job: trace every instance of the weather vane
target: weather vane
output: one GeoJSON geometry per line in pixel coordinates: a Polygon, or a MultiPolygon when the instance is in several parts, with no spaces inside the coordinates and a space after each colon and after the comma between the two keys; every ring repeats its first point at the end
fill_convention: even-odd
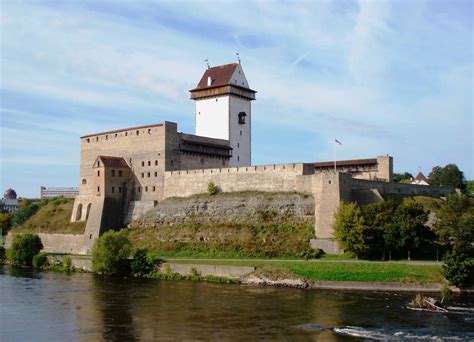
{"type": "Polygon", "coordinates": [[[207,59],[204,60],[208,69],[210,68],[209,60],[207,59]]]}
{"type": "Polygon", "coordinates": [[[240,61],[240,57],[239,52],[236,52],[237,58],[238,63],[240,63],[241,59],[240,61]]]}

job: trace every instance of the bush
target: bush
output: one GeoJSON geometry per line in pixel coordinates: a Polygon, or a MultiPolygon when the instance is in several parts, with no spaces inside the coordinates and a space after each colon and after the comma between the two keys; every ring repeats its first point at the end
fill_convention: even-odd
{"type": "Polygon", "coordinates": [[[3,246],[0,246],[0,264],[1,264],[5,263],[6,259],[6,254],[5,250],[3,246]]]}
{"type": "Polygon", "coordinates": [[[63,266],[62,264],[63,271],[69,272],[74,271],[74,268],[72,264],[72,260],[69,256],[65,256],[62,261],[63,266]]]}
{"type": "Polygon", "coordinates": [[[474,266],[473,262],[468,259],[468,256],[463,253],[454,251],[447,254],[445,258],[445,263],[443,266],[443,274],[450,284],[460,287],[468,286],[473,284],[474,280],[474,266]]]}
{"type": "Polygon", "coordinates": [[[155,259],[146,248],[136,249],[133,254],[133,258],[131,264],[131,273],[135,276],[141,277],[150,275],[154,270],[155,259]]]}
{"type": "Polygon", "coordinates": [[[31,204],[31,202],[25,199],[23,202],[22,206],[13,214],[11,218],[11,222],[12,226],[18,226],[22,224],[29,218],[38,210],[39,206],[36,204],[31,204]]]}
{"type": "Polygon", "coordinates": [[[302,256],[305,260],[314,259],[318,259],[322,257],[325,254],[323,250],[318,248],[319,249],[314,249],[310,247],[309,247],[301,253],[301,258],[302,256]]]}
{"type": "Polygon", "coordinates": [[[32,262],[33,267],[38,268],[40,268],[44,266],[47,262],[47,257],[45,253],[38,253],[33,257],[32,262]]]}
{"type": "Polygon", "coordinates": [[[216,185],[212,182],[209,182],[208,185],[208,189],[207,189],[209,197],[210,196],[215,195],[218,191],[218,189],[216,185]]]}
{"type": "Polygon", "coordinates": [[[41,240],[38,235],[34,234],[27,233],[25,234],[19,234],[14,236],[12,245],[8,252],[8,258],[11,264],[15,265],[24,266],[31,266],[33,257],[40,252],[43,247],[41,240]]]}
{"type": "Polygon", "coordinates": [[[92,267],[94,272],[98,273],[114,275],[126,275],[130,273],[130,264],[128,260],[131,250],[131,246],[125,230],[123,230],[118,232],[114,231],[109,231],[103,234],[94,244],[92,254],[92,267]]]}

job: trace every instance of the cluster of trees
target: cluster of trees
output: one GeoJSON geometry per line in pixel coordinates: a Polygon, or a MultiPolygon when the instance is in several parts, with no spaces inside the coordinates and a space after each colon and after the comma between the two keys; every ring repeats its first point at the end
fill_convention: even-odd
{"type": "MultiPolygon", "coordinates": [[[[463,172],[459,169],[457,165],[453,163],[454,164],[449,164],[443,167],[439,166],[435,166],[429,174],[428,177],[428,181],[430,185],[446,186],[450,186],[461,189],[462,192],[470,196],[474,195],[474,181],[468,181],[466,180],[463,172]]],[[[393,178],[395,182],[408,182],[414,178],[412,174],[408,172],[402,173],[394,173],[393,178]]]]}
{"type": "Polygon", "coordinates": [[[412,200],[401,201],[394,198],[383,202],[367,205],[363,212],[356,203],[341,204],[335,216],[334,232],[337,239],[344,250],[354,253],[358,257],[373,259],[374,258],[391,259],[392,253],[405,250],[409,260],[412,249],[419,247],[425,241],[432,239],[433,233],[424,225],[428,218],[428,213],[422,205],[412,200]]]}
{"type": "Polygon", "coordinates": [[[419,203],[412,199],[399,200],[395,199],[389,199],[384,202],[368,205],[362,211],[356,203],[341,204],[335,215],[334,233],[342,249],[364,258],[375,258],[390,259],[393,252],[406,252],[409,260],[412,251],[420,246],[441,245],[448,251],[445,255],[444,275],[453,285],[464,286],[472,282],[474,267],[472,260],[474,253],[474,201],[465,195],[454,194],[449,196],[445,202],[438,204],[434,210],[436,217],[435,224],[430,228],[426,226],[429,212],[419,203]]]}

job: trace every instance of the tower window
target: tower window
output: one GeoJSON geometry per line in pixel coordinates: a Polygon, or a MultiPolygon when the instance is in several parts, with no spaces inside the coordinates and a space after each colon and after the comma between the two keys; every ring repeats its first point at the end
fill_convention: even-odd
{"type": "Polygon", "coordinates": [[[141,177],[144,178],[145,176],[145,174],[143,173],[141,173],[141,177]]]}
{"type": "Polygon", "coordinates": [[[148,172],[147,175],[148,179],[150,176],[150,172],[148,172]]]}
{"type": "Polygon", "coordinates": [[[156,178],[158,175],[158,174],[155,170],[154,175],[156,178]]]}
{"type": "Polygon", "coordinates": [[[122,170],[119,170],[118,172],[118,176],[121,177],[122,177],[122,170]]]}
{"type": "Polygon", "coordinates": [[[158,160],[155,160],[155,166],[159,165],[158,164],[158,160]]]}
{"type": "Polygon", "coordinates": [[[120,187],[118,187],[118,192],[121,193],[122,192],[122,188],[120,187]]]}
{"type": "Polygon", "coordinates": [[[154,191],[155,193],[156,188],[154,185],[152,188],[153,193],[154,191]]]}
{"type": "Polygon", "coordinates": [[[100,174],[100,170],[97,171],[97,175],[99,178],[100,174]]]}
{"type": "Polygon", "coordinates": [[[100,186],[97,187],[97,192],[100,192],[100,186]]]}
{"type": "Polygon", "coordinates": [[[216,102],[218,102],[218,99],[216,97],[216,102]]]}
{"type": "Polygon", "coordinates": [[[137,137],[139,134],[139,130],[137,130],[136,133],[137,137]]]}
{"type": "Polygon", "coordinates": [[[148,192],[148,186],[145,187],[145,192],[148,192]]]}
{"type": "Polygon", "coordinates": [[[141,188],[139,187],[137,187],[138,193],[142,192],[141,191],[141,188]]]}
{"type": "Polygon", "coordinates": [[[242,130],[240,130],[240,136],[242,136],[242,130]]]}
{"type": "Polygon", "coordinates": [[[111,170],[111,173],[112,177],[115,177],[115,170],[111,170]]]}
{"type": "Polygon", "coordinates": [[[240,143],[238,143],[237,146],[237,148],[240,148],[240,143]]]}
{"type": "Polygon", "coordinates": [[[148,161],[148,166],[151,166],[151,161],[148,161]]]}
{"type": "Polygon", "coordinates": [[[145,165],[145,162],[143,160],[142,162],[142,167],[146,166],[145,165]]]}
{"type": "Polygon", "coordinates": [[[245,124],[246,113],[244,112],[240,112],[238,115],[238,123],[241,124],[245,124]]]}
{"type": "Polygon", "coordinates": [[[112,193],[115,193],[115,188],[116,187],[112,186],[112,193]]]}
{"type": "Polygon", "coordinates": [[[237,157],[237,161],[240,161],[240,157],[238,155],[237,157]]]}

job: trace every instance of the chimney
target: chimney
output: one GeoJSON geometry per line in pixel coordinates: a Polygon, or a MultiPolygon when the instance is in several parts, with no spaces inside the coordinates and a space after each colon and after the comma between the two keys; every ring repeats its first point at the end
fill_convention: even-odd
{"type": "Polygon", "coordinates": [[[207,86],[211,86],[212,82],[212,79],[209,75],[207,81],[207,86]]]}

